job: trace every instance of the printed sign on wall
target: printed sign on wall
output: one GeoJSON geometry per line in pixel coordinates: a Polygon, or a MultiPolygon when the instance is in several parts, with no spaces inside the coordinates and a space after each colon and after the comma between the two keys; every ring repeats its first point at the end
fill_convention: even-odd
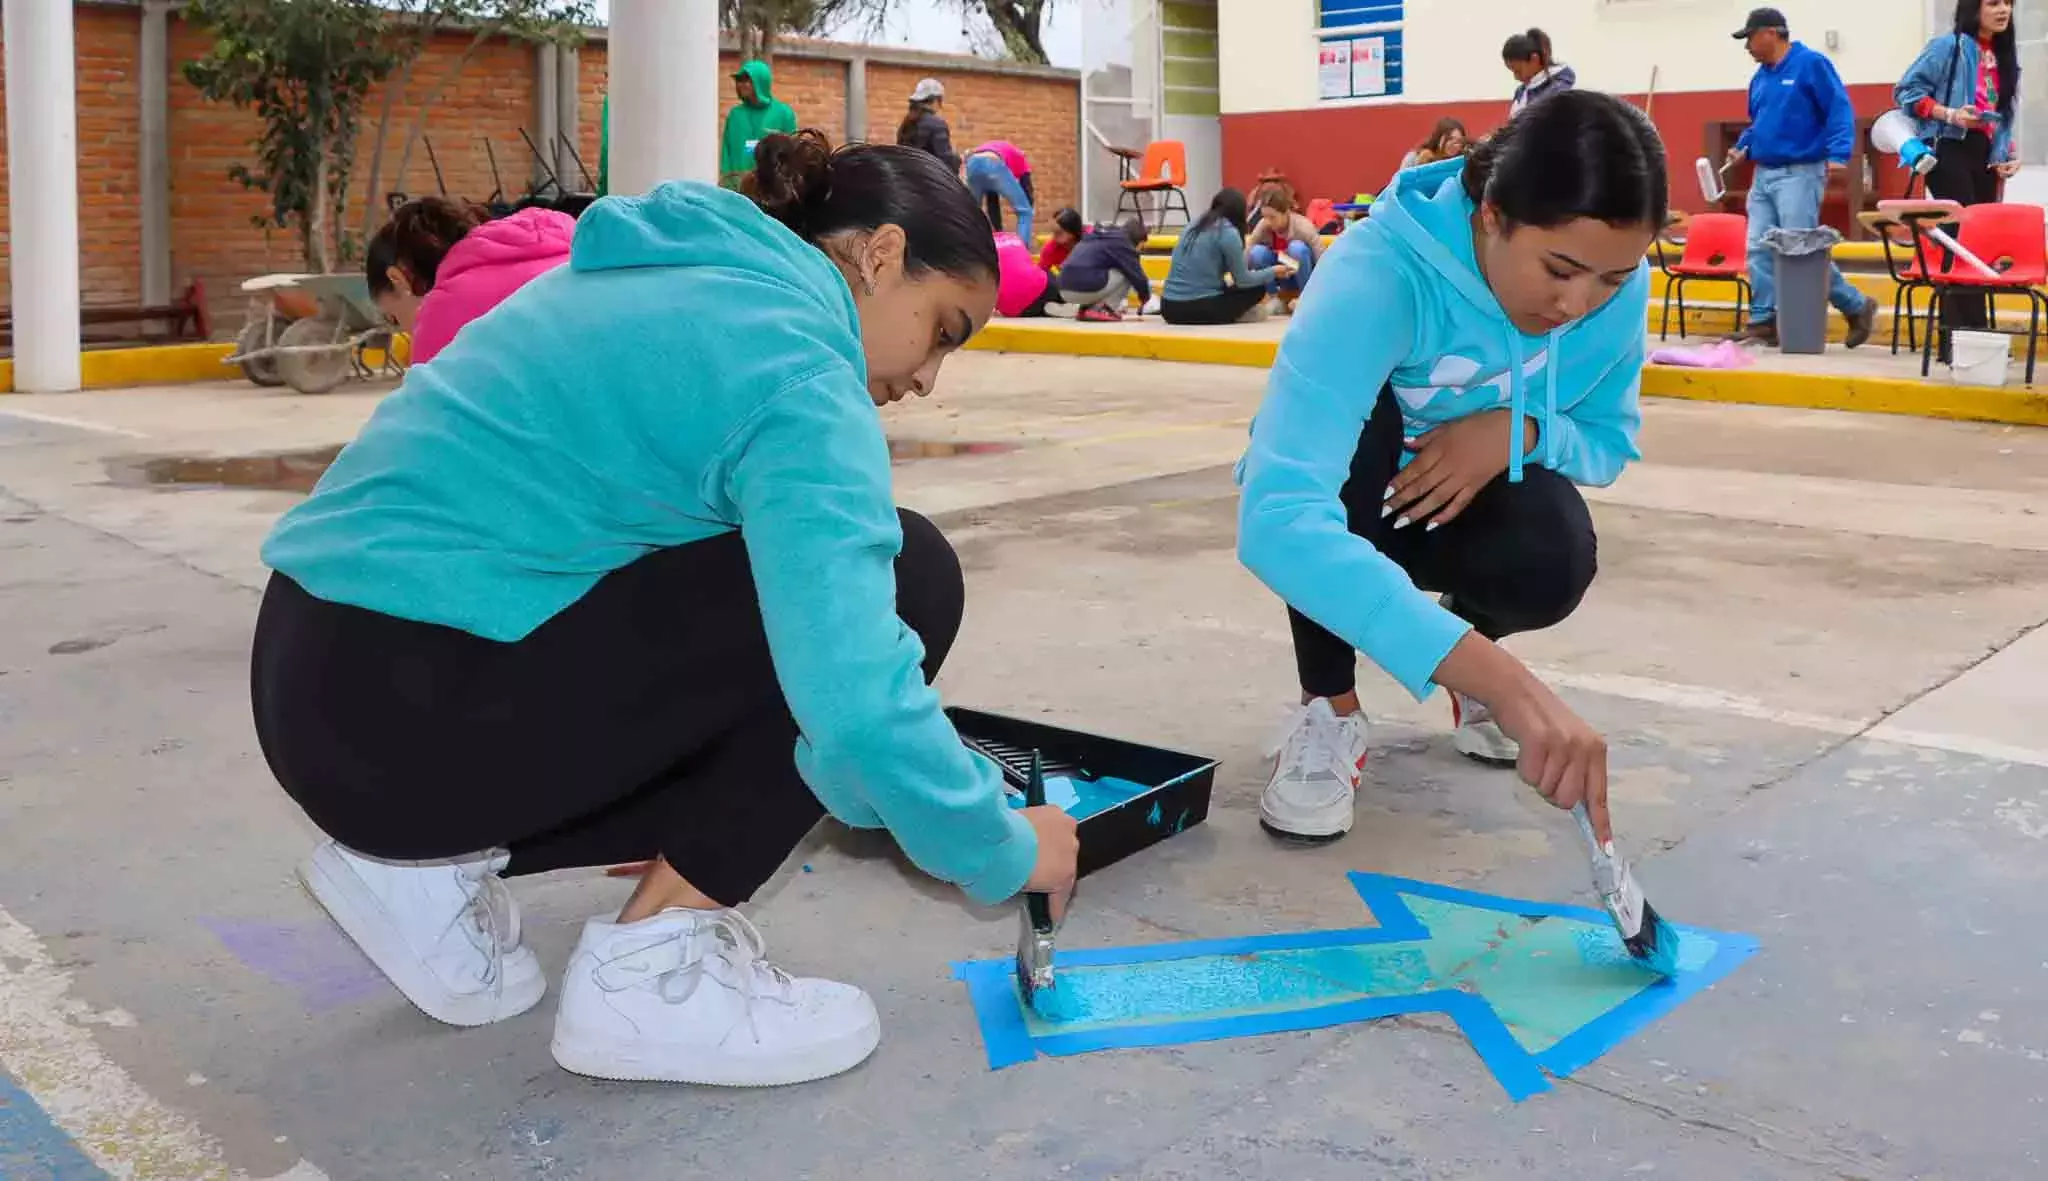
{"type": "Polygon", "coordinates": [[[1353,42],[1339,41],[1325,41],[1319,45],[1319,94],[1322,99],[1339,99],[1352,97],[1353,42]]]}
{"type": "Polygon", "coordinates": [[[1350,97],[1377,97],[1387,94],[1387,58],[1385,37],[1375,36],[1354,39],[1349,42],[1350,75],[1348,80],[1350,97]]]}

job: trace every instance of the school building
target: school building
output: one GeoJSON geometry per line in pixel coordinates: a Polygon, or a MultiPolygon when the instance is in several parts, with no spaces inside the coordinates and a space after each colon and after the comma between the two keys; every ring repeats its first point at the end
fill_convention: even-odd
{"type": "MultiPolygon", "coordinates": [[[[1670,151],[1675,206],[1700,206],[1692,161],[1746,120],[1746,86],[1756,66],[1732,37],[1756,0],[1587,0],[1542,4],[1508,0],[1091,0],[1085,34],[1084,119],[1096,139],[1176,138],[1189,143],[1191,200],[1197,209],[1221,183],[1248,189],[1263,170],[1283,172],[1304,195],[1343,199],[1384,186],[1404,153],[1418,144],[1441,117],[1455,117],[1477,136],[1504,122],[1515,83],[1499,58],[1501,44],[1535,24],[1551,35],[1556,59],[1575,68],[1580,86],[1619,93],[1648,108],[1670,151]]],[[[1777,0],[1797,39],[1831,56],[1864,120],[1889,109],[1893,84],[1932,36],[1951,27],[1953,0],[1777,0]]],[[[2023,88],[2018,134],[2027,171],[2007,188],[2011,199],[2048,200],[2048,79],[2033,73],[2023,88]]],[[[2023,62],[2048,64],[2048,5],[2021,3],[2016,11],[2023,62]]],[[[1092,202],[1113,201],[1113,158],[1096,148],[1084,153],[1084,179],[1092,202]]],[[[1898,183],[1878,160],[1872,180],[1888,192],[1898,183]]]]}

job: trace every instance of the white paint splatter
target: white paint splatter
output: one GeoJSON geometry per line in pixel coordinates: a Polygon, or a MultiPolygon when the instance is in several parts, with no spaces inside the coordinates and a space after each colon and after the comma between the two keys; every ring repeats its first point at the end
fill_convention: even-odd
{"type": "Polygon", "coordinates": [[[2014,797],[1999,802],[1993,809],[1995,816],[2015,831],[2031,839],[2048,839],[2048,812],[2044,812],[2038,802],[2014,797]]]}
{"type": "Polygon", "coordinates": [[[188,1086],[193,1087],[197,1087],[205,1085],[208,1080],[202,1073],[193,1072],[188,1075],[185,1081],[188,1086]]]}
{"type": "Polygon", "coordinates": [[[1995,1010],[1986,1010],[1978,1013],[1978,1020],[1990,1023],[1995,1023],[2001,1020],[2001,1016],[1999,1012],[1995,1010]]]}
{"type": "Polygon", "coordinates": [[[1965,1044],[1975,1044],[1980,1045],[1985,1044],[1987,1040],[1986,1036],[1982,1031],[1974,1029],[1965,1029],[1957,1034],[1956,1041],[1965,1044]]]}
{"type": "MultiPolygon", "coordinates": [[[[101,1050],[89,1028],[92,1024],[126,1029],[135,1025],[133,1016],[118,1008],[98,1012],[69,994],[71,974],[58,968],[33,931],[0,908],[0,1064],[94,1163],[116,1181],[249,1181],[248,1174],[229,1168],[220,1145],[188,1116],[155,1100],[101,1050]]],[[[328,1181],[322,1171],[303,1161],[269,1181],[328,1181]]]]}

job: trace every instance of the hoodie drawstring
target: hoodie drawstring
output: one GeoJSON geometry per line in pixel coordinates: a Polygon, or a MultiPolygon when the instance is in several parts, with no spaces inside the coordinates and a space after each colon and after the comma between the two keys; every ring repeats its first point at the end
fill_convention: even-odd
{"type": "MultiPolygon", "coordinates": [[[[1510,434],[1509,479],[1511,483],[1521,483],[1524,464],[1524,448],[1521,444],[1522,426],[1526,413],[1526,399],[1524,375],[1525,361],[1520,334],[1510,326],[1506,333],[1510,358],[1511,420],[1515,426],[1510,434]]],[[[1545,369],[1545,403],[1539,425],[1544,466],[1555,470],[1555,433],[1552,428],[1557,412],[1557,374],[1563,329],[1554,329],[1546,338],[1545,369]]]]}
{"type": "Polygon", "coordinates": [[[1521,483],[1523,470],[1522,424],[1525,412],[1525,396],[1523,370],[1525,361],[1519,333],[1510,325],[1506,332],[1508,344],[1510,368],[1511,414],[1510,451],[1507,475],[1511,483],[1521,483]]]}

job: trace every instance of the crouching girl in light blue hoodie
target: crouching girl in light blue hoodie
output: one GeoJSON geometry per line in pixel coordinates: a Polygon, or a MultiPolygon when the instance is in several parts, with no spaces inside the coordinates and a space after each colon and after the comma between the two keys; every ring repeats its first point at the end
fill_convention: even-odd
{"type": "Polygon", "coordinates": [[[817,133],[763,138],[743,194],[685,182],[595,203],[578,222],[569,259],[467,326],[429,366],[416,367],[263,549],[274,571],[255,633],[252,690],[260,744],[282,786],[330,838],[301,869],[311,893],[413,1003],[457,1026],[500,1021],[538,1003],[546,986],[501,876],[653,859],[624,911],[588,921],[565,973],[552,1046],[561,1066],[594,1077],[753,1086],[797,1082],[849,1070],[878,1043],[876,1008],[859,988],[781,973],[738,911],[827,810],[851,825],[887,828],[917,865],[987,903],[1029,887],[1062,896],[1075,877],[1075,823],[1057,808],[1010,809],[994,764],[966,752],[929,684],[958,630],[964,592],[958,559],[930,521],[895,508],[879,405],[930,392],[941,363],[988,320],[997,296],[997,258],[984,214],[949,169],[921,150],[863,144],[831,153],[817,133]]]}
{"type": "Polygon", "coordinates": [[[1354,651],[1362,652],[1420,699],[1437,684],[1452,690],[1456,749],[1479,759],[1518,766],[1522,777],[1560,808],[1586,801],[1600,832],[1607,832],[1605,742],[1496,640],[1562,622],[1577,606],[1595,574],[1595,534],[1577,484],[1608,485],[1635,457],[1648,283],[1644,253],[1668,214],[1665,152],[1650,122],[1614,97],[1573,90],[1529,107],[1469,156],[1406,172],[1325,256],[1284,339],[1241,466],[1240,559],[1288,604],[1303,698],[1262,801],[1263,825],[1286,839],[1331,840],[1349,831],[1368,744],[1354,684],[1354,651]]]}

